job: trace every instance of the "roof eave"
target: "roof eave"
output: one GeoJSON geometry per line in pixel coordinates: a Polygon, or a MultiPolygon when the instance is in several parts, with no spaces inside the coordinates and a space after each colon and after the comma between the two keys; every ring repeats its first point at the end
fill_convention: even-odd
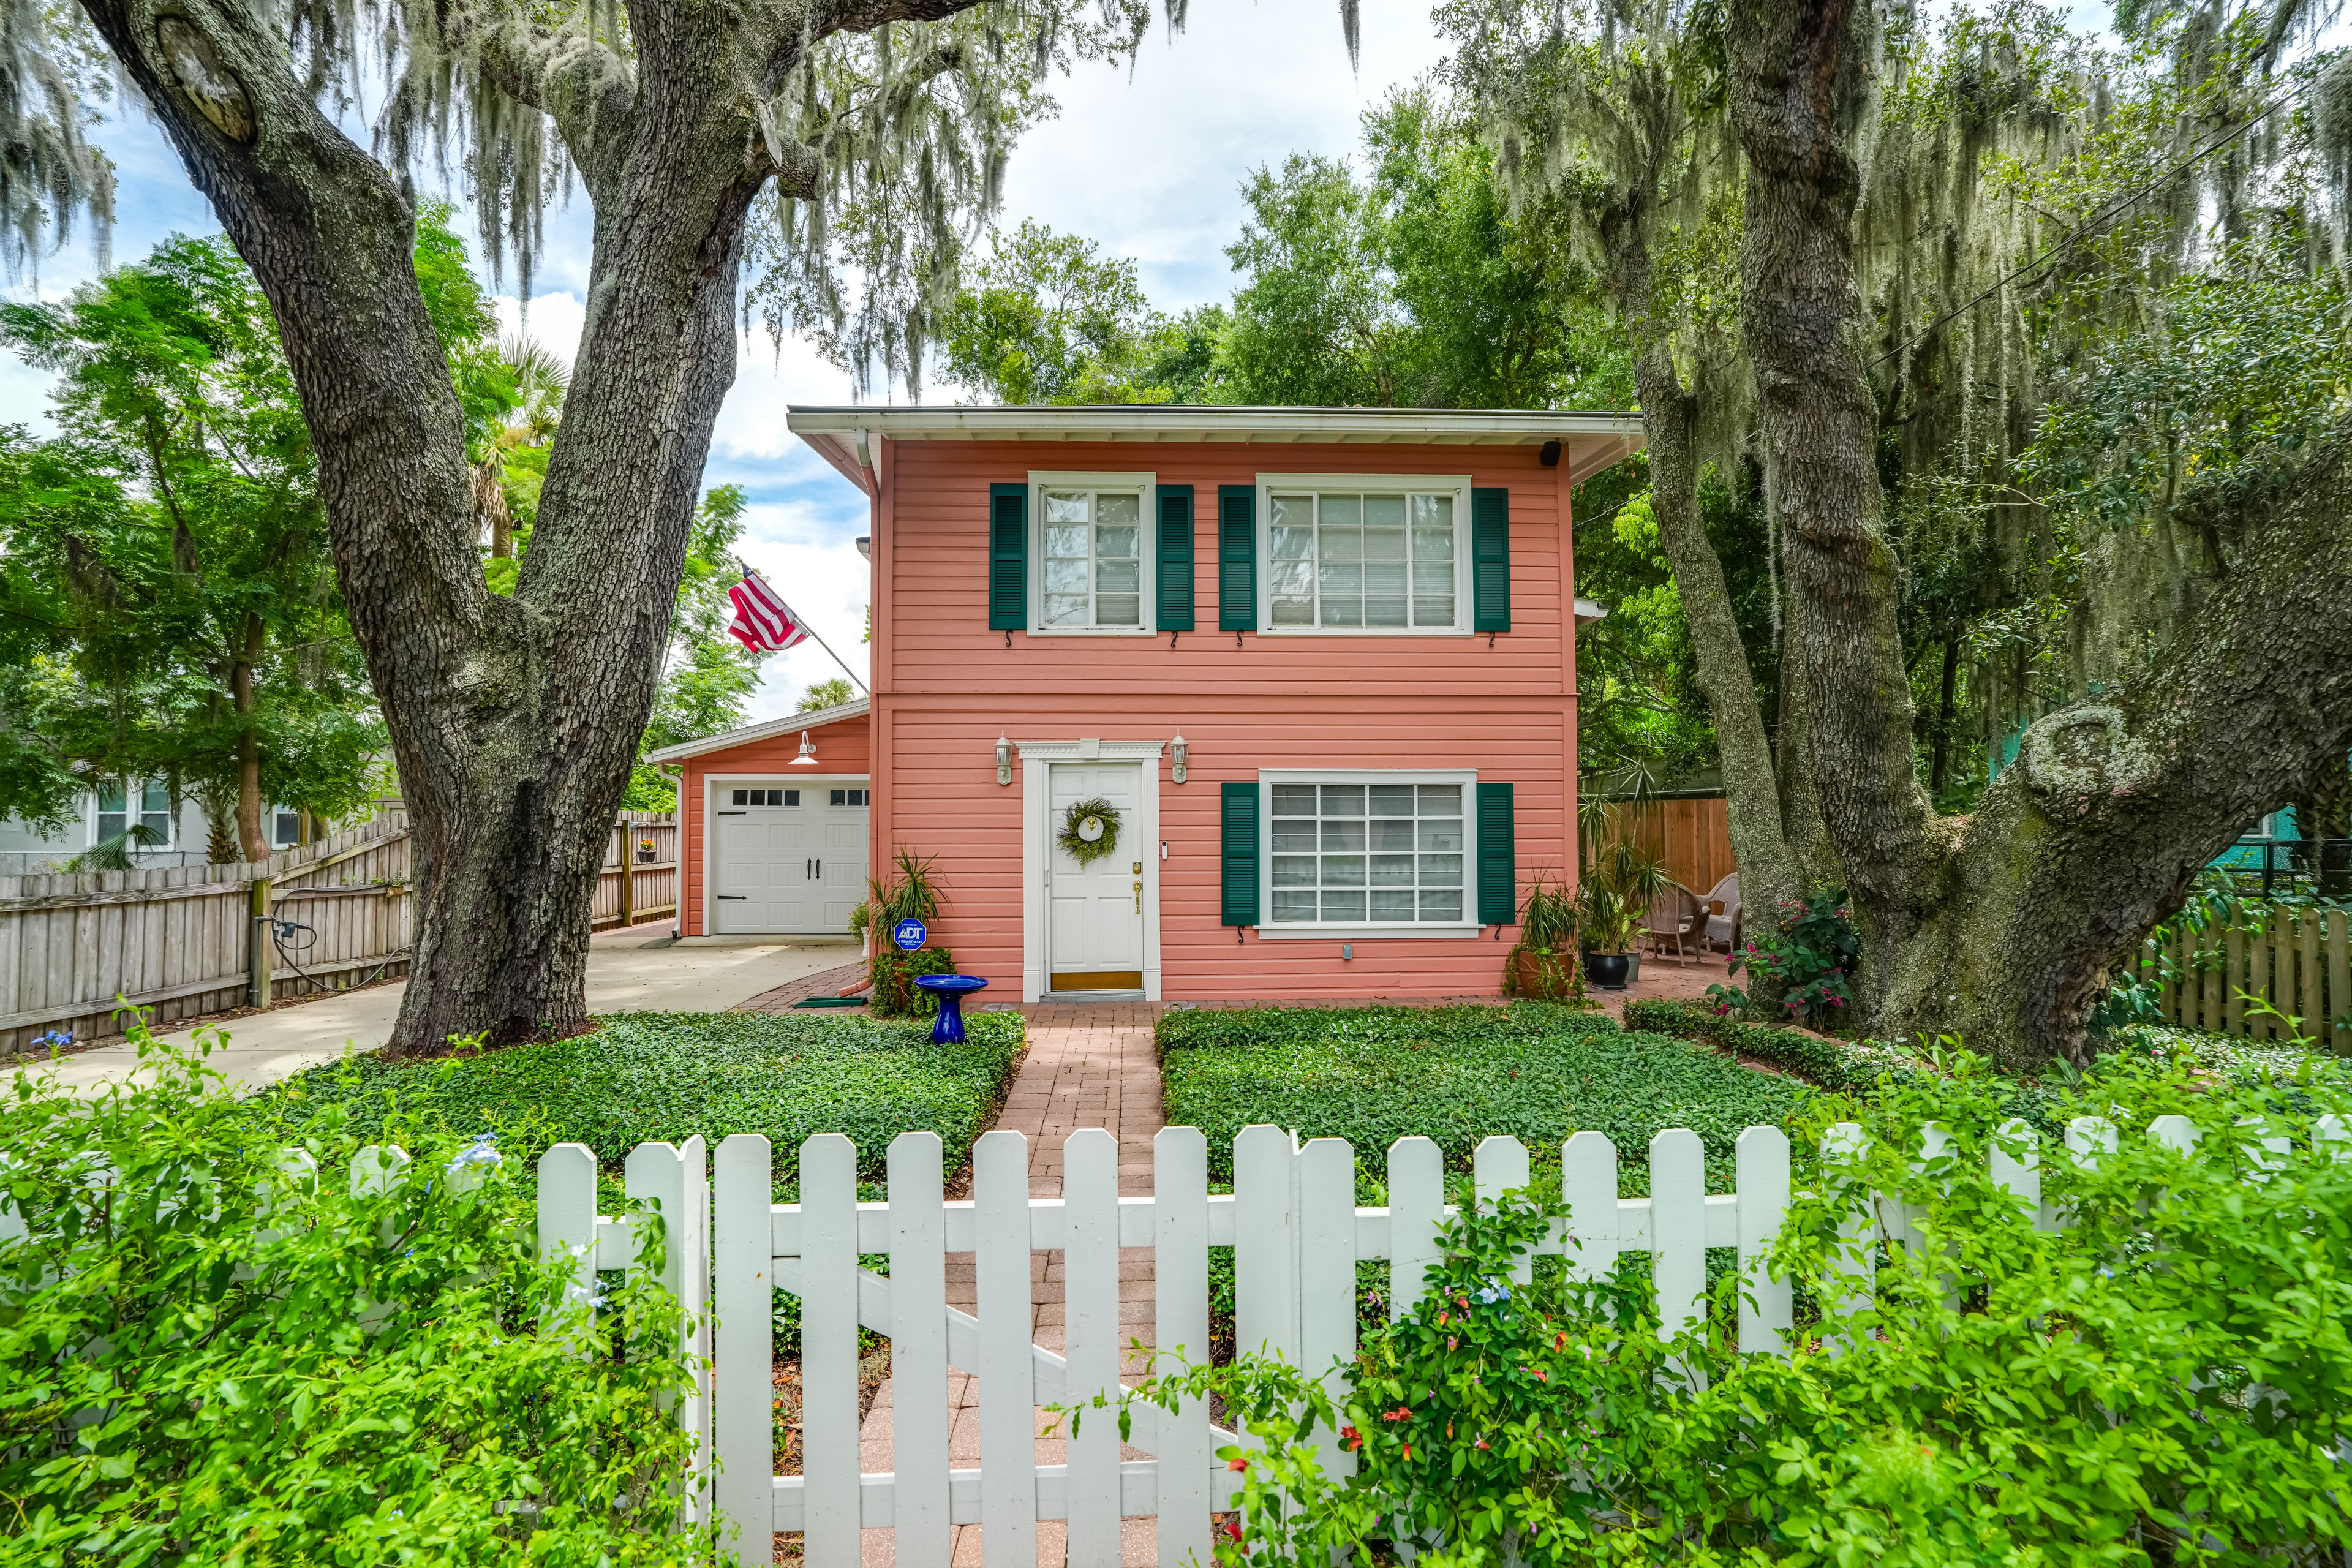
{"type": "Polygon", "coordinates": [[[683,742],[646,753],[644,761],[656,763],[676,762],[805,730],[813,730],[867,715],[871,699],[862,698],[836,707],[790,715],[705,738],[683,742]]]}

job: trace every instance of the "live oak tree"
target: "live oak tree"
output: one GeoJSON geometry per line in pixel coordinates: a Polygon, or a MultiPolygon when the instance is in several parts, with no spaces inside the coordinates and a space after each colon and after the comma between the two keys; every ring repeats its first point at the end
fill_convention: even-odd
{"type": "MultiPolygon", "coordinates": [[[[975,216],[992,205],[1011,139],[1047,107],[1034,85],[1051,62],[1126,47],[1147,19],[1132,1],[1102,16],[1060,0],[635,0],[625,5],[425,0],[368,5],[253,0],[89,0],[82,8],[126,83],[152,112],[268,299],[316,449],[320,488],[348,616],[380,700],[416,838],[416,951],[394,1045],[423,1052],[462,1032],[502,1042],[584,1026],[583,972],[593,883],[653,701],[712,425],[734,374],[740,288],[760,196],[779,193],[757,236],[782,317],[825,327],[846,357],[901,374],[922,360],[921,304],[975,216]],[[463,411],[417,282],[410,178],[452,148],[493,243],[514,247],[528,279],[541,208],[562,175],[593,202],[594,243],[584,331],[514,593],[490,592],[479,560],[463,411]],[[335,117],[372,58],[386,74],[373,156],[335,117]],[[854,303],[840,282],[845,259],[865,275],[854,303]]],[[[102,167],[81,137],[80,110],[36,0],[7,0],[5,216],[17,231],[103,195],[102,167]]]]}
{"type": "Polygon", "coordinates": [[[1845,882],[1867,938],[1855,1022],[1876,1031],[1957,1030],[2021,1067],[2086,1050],[2084,1025],[2113,967],[2227,840],[2296,793],[2316,803],[2343,769],[2345,733],[2326,670],[2257,669],[2247,638],[2315,636],[2310,561],[2257,531],[2324,506],[2347,323],[2340,285],[2349,77],[2339,56],[2284,62],[2305,8],[2203,6],[2134,10],[2128,47],[2102,56],[2076,44],[2057,16],[2018,4],[1949,15],[1934,33],[1901,7],[1686,5],[1612,0],[1567,8],[1459,0],[1442,13],[1459,47],[1453,74],[1484,112],[1513,189],[1555,195],[1608,268],[1641,383],[1656,536],[1672,558],[1732,801],[1732,833],[1755,919],[1795,883],[1845,882]],[[1779,732],[1768,749],[1751,667],[1693,493],[1706,466],[1761,467],[1780,616],[1779,732]],[[2198,656],[2236,671],[2229,696],[2173,708],[2161,750],[2230,781],[2176,782],[2160,808],[2135,773],[2093,800],[2082,758],[2147,723],[2198,656]],[[1946,782],[1961,670],[1997,677],[2013,654],[2018,678],[1969,681],[1982,722],[2032,724],[2018,767],[1972,816],[1937,816],[1917,779],[1946,782]],[[1923,725],[1911,695],[1922,668],[1940,701],[1923,725]]]}
{"type": "MultiPolygon", "coordinates": [[[[2255,818],[2344,758],[2352,726],[2352,534],[2340,521],[2352,494],[2352,423],[2332,378],[2276,411],[2252,398],[2262,358],[2224,352],[2218,379],[2197,341],[2142,344],[2148,374],[2132,387],[2129,363],[2096,367],[2074,397],[2094,426],[2065,441],[2086,471],[2137,457],[2141,472],[2108,489],[2118,504],[2108,536],[2084,552],[2089,566],[2193,536],[2206,553],[2176,575],[2182,593],[2168,605],[2134,606],[2137,632],[2106,665],[2111,679],[2032,722],[2013,766],[1968,816],[1938,816],[1917,781],[1911,699],[1896,613],[1899,566],[1886,530],[1856,231],[1869,176],[1862,154],[1885,61],[1884,16],[1869,5],[1738,0],[1728,10],[1729,111],[1746,161],[1740,310],[1758,387],[1757,431],[1807,658],[1812,774],[1864,940],[1858,996],[1863,1021],[1881,1032],[1953,1031],[2019,1067],[2084,1054],[2084,1026],[2115,966],[2182,896],[2191,877],[2255,818]],[[2218,483],[2197,480],[2181,437],[2221,455],[2218,483]],[[2181,395],[2150,418],[2149,384],[2169,379],[2181,395]]],[[[2303,149],[2328,175],[2305,189],[2319,201],[2276,215],[2272,237],[2325,244],[2351,136],[2339,122],[2303,149]]],[[[2266,74],[2294,16],[2215,9],[2189,16],[2187,43],[2239,34],[2256,47],[2233,62],[2220,49],[2201,63],[2266,74]]],[[[2260,185],[2243,167],[2208,172],[2184,163],[2165,193],[2190,225],[2217,189],[2226,235],[2260,185]]],[[[2235,260],[2225,252],[2211,270],[2226,285],[2235,260]]],[[[2087,594],[2085,621],[2096,627],[2101,598],[2087,594]]]]}

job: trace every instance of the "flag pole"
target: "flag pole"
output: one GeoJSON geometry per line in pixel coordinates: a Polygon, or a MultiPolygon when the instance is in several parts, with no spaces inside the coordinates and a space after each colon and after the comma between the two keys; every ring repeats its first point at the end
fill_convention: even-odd
{"type": "MultiPolygon", "coordinates": [[[[804,619],[799,625],[835,661],[857,689],[865,693],[870,699],[870,689],[824,640],[804,619]]],[[[753,569],[746,568],[746,574],[756,577],[773,594],[772,586],[766,584],[764,576],[753,569]]],[[[777,596],[781,603],[781,595],[777,596]]]]}

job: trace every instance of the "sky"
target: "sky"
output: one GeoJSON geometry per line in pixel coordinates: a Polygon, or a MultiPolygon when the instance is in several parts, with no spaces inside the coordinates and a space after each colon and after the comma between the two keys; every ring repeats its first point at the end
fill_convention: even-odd
{"type": "MultiPolygon", "coordinates": [[[[1237,237],[1244,210],[1239,189],[1253,170],[1302,151],[1346,156],[1358,147],[1360,113],[1436,65],[1444,54],[1423,0],[1363,0],[1360,60],[1350,68],[1335,0],[1193,0],[1185,30],[1171,38],[1160,27],[1129,70],[1093,64],[1051,84],[1062,110],[1017,146],[1008,171],[1003,226],[1030,217],[1135,261],[1149,296],[1164,311],[1228,297],[1233,280],[1223,249],[1237,237]]],[[[867,527],[866,499],[784,428],[787,405],[855,402],[849,380],[797,339],[777,343],[758,329],[740,346],[738,378],[719,420],[704,482],[743,485],[751,501],[740,550],[863,681],[868,672],[862,635],[870,579],[854,542],[867,527]]],[[[117,163],[119,190],[111,250],[116,262],[138,258],[172,233],[211,234],[218,226],[161,134],[134,110],[101,125],[95,138],[117,163]]],[[[588,208],[583,195],[568,210],[551,212],[528,314],[529,331],[568,360],[579,345],[589,259],[588,208]]],[[[790,713],[805,688],[841,670],[813,641],[766,661],[749,721],[790,713]]],[[[0,421],[47,430],[49,376],[0,353],[0,421]]],[[[83,229],[9,295],[56,298],[95,275],[102,263],[83,229]]],[[[498,300],[503,328],[522,324],[521,301],[509,291],[498,300]]]]}

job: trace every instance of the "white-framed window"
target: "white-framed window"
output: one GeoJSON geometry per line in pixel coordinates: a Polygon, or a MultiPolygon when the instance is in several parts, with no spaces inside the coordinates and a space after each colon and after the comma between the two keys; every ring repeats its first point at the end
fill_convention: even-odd
{"type": "Polygon", "coordinates": [[[1359,771],[1327,773],[1269,771],[1262,773],[1268,831],[1262,934],[1475,934],[1475,771],[1432,772],[1359,771]]]}
{"type": "Polygon", "coordinates": [[[1470,480],[1467,476],[1259,475],[1262,626],[1269,632],[1398,635],[1462,634],[1469,628],[1470,480]]]}
{"type": "Polygon", "coordinates": [[[299,810],[277,806],[272,813],[274,830],[272,842],[275,848],[283,849],[296,847],[299,841],[301,826],[299,810]]]}
{"type": "Polygon", "coordinates": [[[870,794],[866,788],[834,788],[829,791],[829,804],[834,806],[866,807],[870,805],[870,794]]]}
{"type": "Polygon", "coordinates": [[[799,789],[762,788],[738,789],[731,790],[731,804],[736,806],[795,807],[801,805],[803,792],[799,789]]]}
{"type": "Polygon", "coordinates": [[[96,784],[92,835],[93,845],[125,834],[134,823],[146,827],[158,836],[152,843],[132,846],[133,849],[169,847],[173,840],[173,816],[167,784],[163,781],[105,779],[96,784]]]}
{"type": "Polygon", "coordinates": [[[1138,473],[1032,473],[1031,478],[1033,633],[1150,635],[1154,626],[1146,564],[1152,559],[1150,521],[1155,475],[1138,473]]]}

